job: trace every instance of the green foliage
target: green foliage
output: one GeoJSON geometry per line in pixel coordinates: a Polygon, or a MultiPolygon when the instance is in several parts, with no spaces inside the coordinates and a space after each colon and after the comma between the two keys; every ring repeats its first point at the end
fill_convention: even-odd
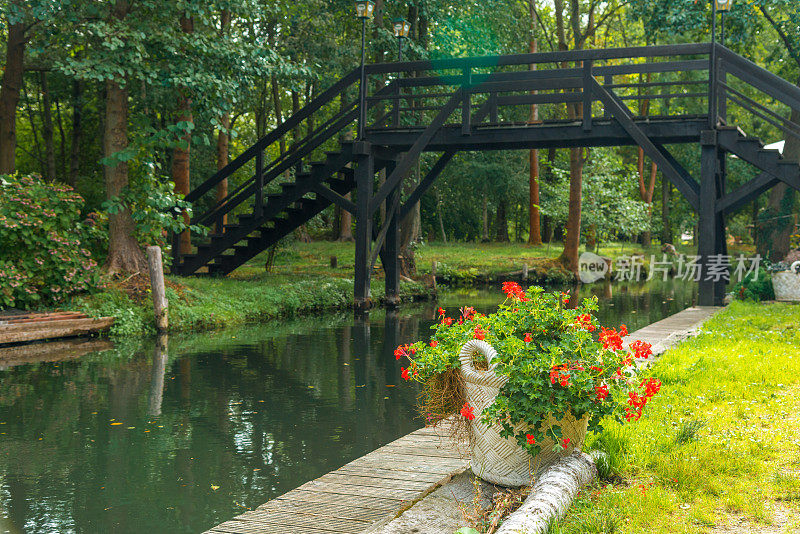
{"type": "Polygon", "coordinates": [[[473,308],[463,308],[461,317],[456,321],[441,314],[441,322],[433,326],[434,334],[430,344],[418,343],[397,349],[396,357],[408,356],[410,363],[403,375],[426,384],[436,384],[442,375],[462,366],[457,357],[464,343],[472,339],[484,339],[499,353],[492,363],[498,363],[495,372],[509,378],[495,400],[481,415],[484,422],[502,425],[504,437],[512,437],[532,454],[540,453],[540,444],[550,437],[557,444],[561,439],[561,427],[554,424],[549,430],[545,424],[548,415],[572,413],[577,419],[588,416],[590,429],[599,429],[602,417],[613,415],[620,421],[640,418],[645,402],[658,390],[657,379],[641,380],[636,374],[634,356],[648,357],[650,345],[635,345],[629,350],[622,350],[621,336],[627,335],[627,330],[602,330],[599,342],[591,334],[597,327],[592,312],[597,310],[596,298],[587,299],[575,309],[566,309],[564,293],[545,293],[542,288],[532,287],[525,294],[517,284],[507,282],[504,287],[508,297],[496,313],[487,316],[476,314],[473,308]]]}
{"type": "Polygon", "coordinates": [[[195,234],[204,235],[208,232],[206,228],[194,225],[187,225],[184,218],[174,216],[172,208],[184,210],[191,218],[192,210],[191,203],[184,201],[181,196],[175,193],[173,183],[166,179],[159,179],[151,173],[142,178],[135,180],[125,188],[119,197],[115,197],[103,203],[102,207],[109,214],[117,213],[126,208],[130,209],[132,217],[136,225],[135,236],[138,242],[143,245],[160,245],[163,249],[167,247],[166,237],[168,232],[179,233],[189,227],[195,234]]]}
{"type": "Polygon", "coordinates": [[[155,333],[152,307],[148,305],[137,305],[123,292],[113,287],[103,292],[77,299],[75,303],[83,312],[95,317],[114,317],[115,321],[108,333],[113,337],[123,337],[138,336],[155,333]]]}
{"type": "Polygon", "coordinates": [[[737,283],[733,289],[733,295],[740,300],[751,300],[755,301],[774,300],[775,296],[771,277],[768,271],[760,267],[757,273],[748,273],[741,282],[737,283]]]}
{"type": "Polygon", "coordinates": [[[46,183],[37,176],[0,176],[0,248],[4,253],[0,265],[0,308],[9,307],[28,308],[34,306],[47,306],[59,303],[72,294],[85,291],[97,281],[96,264],[86,247],[91,238],[91,228],[79,220],[83,199],[66,185],[46,183]]]}

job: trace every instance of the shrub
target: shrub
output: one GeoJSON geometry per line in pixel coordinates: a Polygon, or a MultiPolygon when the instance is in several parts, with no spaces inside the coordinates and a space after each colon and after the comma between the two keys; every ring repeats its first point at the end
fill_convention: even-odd
{"type": "Polygon", "coordinates": [[[763,268],[759,268],[758,273],[748,273],[743,280],[735,285],[733,291],[733,295],[740,300],[751,300],[755,301],[774,300],[775,296],[770,274],[763,268]]]}
{"type": "Polygon", "coordinates": [[[37,176],[0,176],[0,248],[4,253],[0,263],[0,307],[13,307],[26,308],[56,304],[72,294],[83,291],[95,283],[97,279],[96,263],[85,245],[91,229],[79,219],[84,200],[67,185],[47,183],[37,176]]]}
{"type": "Polygon", "coordinates": [[[604,417],[612,415],[621,421],[639,419],[645,404],[660,388],[660,382],[654,378],[644,379],[636,374],[635,358],[648,358],[652,353],[651,346],[638,340],[623,351],[622,338],[628,334],[625,326],[615,329],[599,328],[599,340],[592,333],[598,330],[597,322],[591,313],[597,309],[596,298],[586,299],[575,310],[565,307],[565,293],[545,293],[541,287],[532,287],[525,293],[517,283],[507,282],[502,286],[508,297],[496,313],[485,316],[470,308],[462,308],[460,318],[450,318],[440,309],[440,322],[432,327],[435,333],[430,343],[418,343],[399,347],[395,353],[396,358],[408,357],[410,364],[401,374],[406,380],[415,379],[424,385],[421,410],[428,420],[435,422],[460,412],[465,419],[474,418],[471,407],[465,404],[458,373],[460,366],[458,355],[462,346],[471,339],[485,340],[497,350],[495,373],[509,377],[498,395],[481,415],[485,423],[502,425],[504,437],[512,437],[532,454],[538,454],[546,432],[554,434],[557,444],[562,437],[560,426],[554,425],[548,429],[545,424],[549,414],[572,413],[578,420],[588,415],[590,431],[598,429],[604,417]]]}

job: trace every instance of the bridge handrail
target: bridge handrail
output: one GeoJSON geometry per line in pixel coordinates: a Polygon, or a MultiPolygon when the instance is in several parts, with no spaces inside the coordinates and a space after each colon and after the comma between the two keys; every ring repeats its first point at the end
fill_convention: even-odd
{"type": "Polygon", "coordinates": [[[711,48],[710,42],[689,44],[665,45],[642,47],[635,47],[528,53],[511,55],[456,58],[389,63],[368,65],[366,69],[367,74],[383,74],[471,68],[482,68],[517,65],[525,65],[545,63],[556,63],[638,58],[691,55],[709,55],[711,48]]]}
{"type": "Polygon", "coordinates": [[[231,175],[249,161],[255,158],[256,154],[277,141],[283,136],[298,126],[323,106],[331,101],[344,90],[359,80],[359,69],[354,69],[304,107],[262,138],[236,158],[186,195],[185,200],[192,202],[201,197],[224,179],[231,175]]]}

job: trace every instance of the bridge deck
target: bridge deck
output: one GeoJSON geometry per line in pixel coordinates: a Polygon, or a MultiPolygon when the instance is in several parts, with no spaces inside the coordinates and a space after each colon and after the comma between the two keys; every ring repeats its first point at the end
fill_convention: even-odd
{"type": "MultiPolygon", "coordinates": [[[[450,441],[447,428],[423,428],[396,440],[323,476],[209,530],[206,534],[283,534],[290,532],[297,534],[356,534],[368,532],[396,517],[416,502],[467,468],[468,461],[450,441]]],[[[628,340],[639,339],[651,343],[657,355],[692,333],[707,319],[720,309],[716,307],[692,307],[632,333],[628,340]]]]}
{"type": "MultiPolygon", "coordinates": [[[[433,136],[424,151],[467,150],[495,150],[617,146],[635,145],[636,141],[631,136],[618,122],[612,119],[595,119],[591,130],[585,131],[580,121],[550,121],[539,124],[481,124],[474,127],[469,135],[463,135],[461,125],[445,125],[433,136]]],[[[688,116],[656,118],[641,118],[634,121],[653,141],[661,144],[698,143],[702,131],[707,128],[707,119],[692,115],[688,116]]],[[[384,128],[367,131],[367,140],[375,145],[400,150],[408,149],[419,137],[422,129],[412,128],[384,128]]]]}

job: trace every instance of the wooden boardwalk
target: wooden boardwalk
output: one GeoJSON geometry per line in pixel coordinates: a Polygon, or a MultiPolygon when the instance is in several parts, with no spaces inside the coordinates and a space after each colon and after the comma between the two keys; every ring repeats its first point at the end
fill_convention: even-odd
{"type": "Polygon", "coordinates": [[[654,355],[658,355],[682,340],[693,335],[702,323],[722,308],[718,307],[691,307],[657,322],[653,323],[630,334],[625,340],[625,346],[635,340],[641,340],[651,344],[654,355]]]}
{"type": "Polygon", "coordinates": [[[208,531],[213,534],[298,534],[363,533],[388,521],[420,499],[467,468],[468,462],[451,443],[445,429],[423,428],[398,439],[323,476],[270,501],[254,510],[247,512],[208,531]]]}
{"type": "MultiPolygon", "coordinates": [[[[447,430],[424,428],[396,440],[321,477],[209,530],[208,534],[356,534],[372,532],[396,517],[414,503],[468,468],[468,460],[450,443],[447,430]]],[[[632,333],[626,340],[639,339],[651,343],[655,354],[659,354],[674,344],[694,333],[704,321],[721,308],[695,306],[632,333]]]]}

